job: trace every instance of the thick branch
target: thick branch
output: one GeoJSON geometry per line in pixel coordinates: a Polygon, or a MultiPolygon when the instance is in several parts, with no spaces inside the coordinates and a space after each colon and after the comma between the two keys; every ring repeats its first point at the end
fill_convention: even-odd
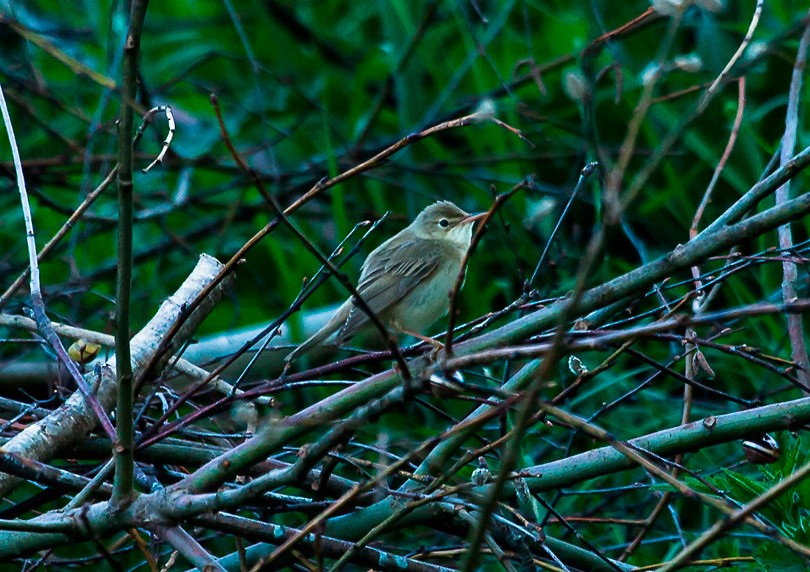
{"type": "MultiPolygon", "coordinates": [[[[82,439],[97,425],[97,419],[83,396],[77,391],[60,407],[44,419],[29,426],[13,438],[4,446],[4,450],[37,460],[48,460],[60,451],[82,439]]],[[[222,266],[217,260],[204,254],[194,270],[173,296],[164,301],[156,315],[131,341],[133,366],[138,369],[150,359],[166,333],[182,315],[186,305],[198,295],[214,278],[222,266]]],[[[102,367],[87,376],[88,384],[95,388],[98,400],[108,412],[115,402],[116,385],[115,380],[116,358],[112,358],[102,367]]],[[[180,339],[187,339],[222,296],[222,287],[214,291],[207,304],[201,305],[197,311],[188,317],[180,339]]],[[[16,484],[19,479],[0,473],[0,494],[7,494],[16,484]]]]}

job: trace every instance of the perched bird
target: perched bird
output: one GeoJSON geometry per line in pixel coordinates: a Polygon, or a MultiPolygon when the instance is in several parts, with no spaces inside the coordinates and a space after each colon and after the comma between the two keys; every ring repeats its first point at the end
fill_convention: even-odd
{"type": "MultiPolygon", "coordinates": [[[[449,311],[449,291],[453,288],[467,250],[471,244],[473,223],[486,213],[470,215],[449,201],[440,201],[425,208],[410,225],[372,251],[363,264],[357,292],[382,323],[393,330],[409,334],[423,331],[449,311]]],[[[288,363],[336,333],[336,342],[341,344],[373,323],[351,296],[336,311],[326,324],[285,358],[288,363]]]]}

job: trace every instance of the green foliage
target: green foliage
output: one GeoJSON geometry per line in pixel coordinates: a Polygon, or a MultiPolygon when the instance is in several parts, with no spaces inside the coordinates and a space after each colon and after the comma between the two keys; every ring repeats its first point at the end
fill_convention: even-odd
{"type": "MultiPolygon", "coordinates": [[[[470,212],[484,210],[530,174],[533,182],[510,197],[494,217],[470,262],[464,289],[458,297],[458,325],[498,311],[527,293],[519,310],[501,317],[487,332],[551,303],[583,282],[594,287],[657,258],[689,240],[692,221],[716,168],[723,168],[697,230],[705,228],[760,179],[783,135],[788,89],[807,5],[793,0],[766,4],[753,41],[703,113],[696,104],[742,43],[756,2],[729,2],[719,13],[691,6],[679,21],[653,13],[629,29],[623,26],[649,9],[650,2],[478,1],[301,2],[240,0],[151,2],[143,31],[137,113],[170,104],[178,127],[164,163],[135,176],[135,253],[131,331],[138,331],[190,272],[202,252],[226,261],[276,216],[275,209],[235,162],[224,141],[210,97],[215,95],[230,142],[280,206],[287,207],[315,185],[349,170],[412,133],[492,104],[495,116],[527,139],[484,119],[416,141],[369,170],[315,196],[289,218],[321,253],[329,253],[361,222],[392,213],[363,243],[354,232],[337,258],[348,276],[356,279],[364,256],[433,200],[450,199],[470,212]],[[617,224],[607,226],[597,263],[580,276],[591,239],[606,221],[606,185],[654,70],[662,72],[617,188],[622,196],[651,168],[617,224]],[[535,283],[528,281],[586,163],[601,163],[575,199],[535,283]],[[744,116],[731,153],[723,159],[741,99],[744,116]],[[700,61],[697,70],[675,66],[678,57],[700,61]]],[[[119,92],[104,83],[119,85],[127,17],[118,3],[36,1],[0,3],[0,79],[18,138],[40,247],[61,228],[67,218],[115,166],[119,92]]],[[[680,327],[632,340],[630,352],[615,344],[563,352],[540,392],[548,399],[570,389],[559,405],[624,440],[681,424],[686,338],[680,327]],[[599,375],[579,377],[564,364],[570,352],[599,375]]],[[[697,328],[698,344],[716,376],[694,391],[692,419],[799,398],[783,314],[721,320],[697,328]]],[[[372,479],[385,466],[459,423],[481,402],[502,397],[497,391],[526,361],[499,359],[464,371],[470,390],[463,398],[423,395],[356,427],[339,449],[317,466],[351,482],[372,479]]],[[[109,187],[41,264],[45,300],[51,319],[102,332],[113,331],[117,198],[109,187]]],[[[581,537],[608,557],[619,558],[666,489],[637,468],[532,496],[532,513],[522,515],[549,535],[576,544],[581,537]],[[570,517],[578,537],[556,516],[570,517]]],[[[229,293],[194,335],[213,338],[270,322],[283,313],[321,266],[311,249],[282,223],[244,255],[229,293]]],[[[737,254],[706,260],[698,268],[705,283],[723,278],[707,312],[781,299],[782,274],[775,231],[743,240],[737,254]]],[[[738,466],[739,450],[728,444],[687,454],[683,465],[739,503],[746,503],[807,463],[803,438],[783,435],[781,463],[755,472],[738,466]]],[[[719,518],[714,510],[674,494],[670,507],[678,522],[659,517],[627,560],[635,566],[663,562],[719,518]]],[[[686,268],[651,289],[635,292],[622,310],[593,327],[617,331],[654,322],[674,311],[690,315],[696,284],[686,268]]],[[[584,453],[605,443],[539,415],[522,437],[517,471],[584,453]]],[[[6,144],[0,154],[6,176],[0,203],[0,292],[28,267],[23,224],[6,144]]],[[[312,385],[279,389],[271,420],[283,419],[391,367],[380,361],[314,377],[312,385]]],[[[711,545],[709,557],[754,556],[760,569],[798,570],[799,557],[745,529],[711,545]]],[[[759,513],[785,536],[808,545],[807,484],[802,482],[759,513]]],[[[232,448],[245,426],[225,405],[179,435],[191,446],[232,448]]],[[[403,525],[379,537],[397,554],[459,542],[446,529],[403,525]]],[[[19,330],[1,330],[0,363],[45,371],[54,356],[40,343],[21,344],[19,330]]],[[[513,409],[482,424],[452,454],[452,461],[497,441],[513,427],[517,413],[513,409]]],[[[266,499],[241,507],[246,518],[300,527],[318,510],[287,510],[266,499]]],[[[137,148],[138,170],[155,158],[168,131],[165,117],[158,114],[137,148]]],[[[29,386],[0,372],[4,396],[26,403],[49,394],[41,374],[29,386]]],[[[275,449],[273,461],[295,462],[297,451],[327,434],[338,418],[275,449]]],[[[346,290],[332,278],[303,303],[302,315],[346,298],[346,290]]],[[[243,388],[268,387],[279,379],[278,355],[247,372],[243,388]]],[[[184,389],[161,390],[140,421],[138,432],[146,431],[184,389]]],[[[373,492],[385,496],[402,485],[430,447],[373,492]]],[[[321,503],[316,481],[271,491],[321,503]]],[[[809,141],[806,83],[800,97],[797,150],[809,141]]],[[[794,222],[794,259],[806,261],[807,218],[794,222]]],[[[170,421],[186,417],[221,397],[204,394],[180,407],[170,421]]],[[[303,318],[295,314],[282,328],[287,343],[304,338],[303,318]]],[[[465,486],[476,466],[477,452],[445,484],[465,486]]],[[[59,557],[84,557],[96,550],[90,542],[59,549],[59,557]]],[[[219,555],[238,551],[232,536],[203,544],[219,555]]],[[[30,304],[24,288],[2,310],[22,315],[30,304]]],[[[483,453],[495,475],[505,455],[500,445],[483,453]]],[[[33,485],[8,495],[6,508],[33,496],[33,485]]],[[[141,565],[135,543],[128,543],[127,567],[141,565]]],[[[794,196],[808,186],[807,173],[793,178],[794,196]]],[[[223,375],[231,382],[242,375],[242,361],[223,375]]],[[[693,489],[710,492],[694,475],[685,478],[693,489]]],[[[519,344],[549,340],[551,329],[519,344]]],[[[801,267],[800,298],[806,295],[807,273],[801,267]]],[[[142,397],[163,381],[149,378],[142,397]]],[[[45,510],[64,504],[61,500],[32,507],[45,510]]],[[[179,468],[160,475],[171,483],[179,468]]],[[[198,361],[221,357],[220,348],[198,361]]],[[[429,333],[441,336],[445,320],[429,333]]],[[[497,566],[489,555],[481,566],[497,566]]]]}

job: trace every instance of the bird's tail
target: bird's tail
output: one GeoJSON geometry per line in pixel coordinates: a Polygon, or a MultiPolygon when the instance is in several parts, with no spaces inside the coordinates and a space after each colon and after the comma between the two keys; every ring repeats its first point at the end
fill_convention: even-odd
{"type": "Polygon", "coordinates": [[[340,330],[346,322],[352,307],[351,298],[340,306],[325,325],[286,356],[284,360],[287,365],[328,338],[335,332],[340,330]]]}
{"type": "Polygon", "coordinates": [[[285,363],[290,363],[300,357],[305,353],[328,338],[332,331],[323,331],[327,328],[323,328],[317,332],[297,347],[284,358],[285,363]]]}

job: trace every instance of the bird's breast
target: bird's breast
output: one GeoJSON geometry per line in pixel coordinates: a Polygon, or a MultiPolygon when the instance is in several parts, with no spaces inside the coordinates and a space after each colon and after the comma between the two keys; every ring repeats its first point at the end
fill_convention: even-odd
{"type": "Polygon", "coordinates": [[[400,328],[421,334],[440,318],[447,314],[449,307],[449,292],[453,288],[461,266],[461,260],[459,259],[441,265],[426,279],[404,297],[401,304],[397,304],[393,314],[388,317],[390,321],[398,324],[400,328]]]}

